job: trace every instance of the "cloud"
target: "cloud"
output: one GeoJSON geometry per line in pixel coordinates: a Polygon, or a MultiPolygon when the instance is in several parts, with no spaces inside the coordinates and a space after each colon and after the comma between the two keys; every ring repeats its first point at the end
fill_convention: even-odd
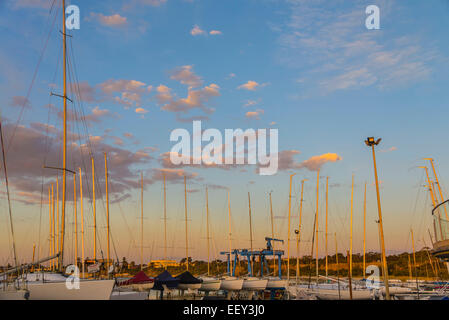
{"type": "Polygon", "coordinates": [[[145,83],[135,80],[126,80],[122,79],[118,80],[110,79],[100,84],[99,85],[100,89],[105,93],[109,94],[126,91],[129,92],[142,92],[144,89],[145,83]]]}
{"type": "Polygon", "coordinates": [[[211,35],[220,35],[223,33],[221,31],[217,30],[212,30],[208,33],[211,35]]]}
{"type": "Polygon", "coordinates": [[[13,96],[9,104],[9,106],[18,107],[31,108],[31,105],[30,100],[23,96],[13,96]]]}
{"type": "Polygon", "coordinates": [[[51,2],[50,2],[46,0],[11,0],[13,1],[9,1],[9,4],[14,10],[26,8],[37,9],[46,9],[48,10],[50,8],[51,2]]]}
{"type": "Polygon", "coordinates": [[[262,84],[257,83],[256,81],[250,80],[246,83],[241,85],[236,89],[243,89],[251,91],[254,91],[260,87],[263,87],[267,85],[266,83],[262,84]]]}
{"type": "Polygon", "coordinates": [[[144,114],[148,113],[148,110],[147,110],[143,108],[137,108],[136,107],[135,112],[139,114],[144,114]]]}
{"type": "MultiPolygon", "coordinates": [[[[278,171],[293,170],[297,170],[305,168],[311,171],[316,171],[322,167],[325,163],[341,161],[342,157],[335,153],[328,153],[312,157],[302,162],[298,162],[293,158],[301,153],[297,150],[284,150],[278,153],[278,171]]],[[[258,166],[259,171],[260,166],[258,166]]]]}
{"type": "Polygon", "coordinates": [[[397,150],[397,147],[393,146],[393,147],[388,148],[390,149],[383,149],[379,150],[379,152],[384,153],[395,151],[397,150]]]}
{"type": "MultiPolygon", "coordinates": [[[[186,113],[191,110],[196,108],[200,109],[206,113],[210,113],[214,112],[214,109],[206,107],[205,105],[211,98],[215,97],[220,96],[219,86],[213,83],[208,86],[202,87],[204,88],[194,90],[189,88],[187,97],[185,98],[176,99],[170,95],[170,98],[166,104],[161,107],[161,110],[173,112],[182,112],[186,113]]],[[[168,94],[167,96],[163,96],[164,98],[168,98],[168,94]]],[[[162,96],[158,96],[159,101],[162,96]]]]}
{"type": "MultiPolygon", "coordinates": [[[[404,35],[393,32],[387,38],[384,31],[367,32],[363,24],[366,4],[361,1],[356,1],[351,7],[341,6],[336,2],[311,1],[291,0],[290,5],[290,17],[281,28],[279,41],[280,45],[278,57],[281,62],[289,67],[298,69],[302,79],[307,78],[308,91],[317,88],[322,93],[327,94],[340,90],[351,90],[374,86],[381,90],[397,86],[404,86],[419,81],[428,79],[433,71],[430,65],[441,57],[434,45],[425,39],[421,39],[409,34],[404,35]]],[[[401,10],[401,4],[383,0],[379,0],[377,4],[382,6],[382,19],[386,22],[393,11],[401,10]]],[[[403,24],[404,20],[398,23],[403,24]]]]}
{"type": "Polygon", "coordinates": [[[258,109],[255,111],[250,111],[245,114],[245,117],[249,119],[253,119],[260,120],[260,116],[265,113],[263,109],[258,109]]]}
{"type": "Polygon", "coordinates": [[[126,132],[122,135],[125,137],[129,139],[133,138],[134,137],[132,133],[126,132]]]}
{"type": "Polygon", "coordinates": [[[246,100],[248,101],[244,104],[244,107],[256,106],[254,105],[258,104],[258,101],[252,100],[246,100]]]}
{"type": "Polygon", "coordinates": [[[96,18],[98,22],[104,26],[113,27],[121,27],[127,24],[127,18],[122,16],[118,14],[116,14],[108,16],[104,15],[101,13],[91,13],[91,17],[96,18]]]}
{"type": "Polygon", "coordinates": [[[186,85],[192,88],[198,87],[202,85],[202,81],[200,77],[195,74],[192,70],[193,70],[193,66],[189,65],[185,65],[177,68],[172,71],[171,70],[171,74],[170,78],[178,81],[185,85],[186,85]]]}
{"type": "Polygon", "coordinates": [[[124,106],[125,110],[133,106],[140,107],[141,105],[142,96],[149,93],[151,90],[151,86],[148,86],[143,82],[135,80],[129,80],[121,79],[117,80],[113,79],[110,79],[98,85],[98,86],[106,98],[124,106]]]}
{"type": "Polygon", "coordinates": [[[193,25],[195,26],[191,29],[190,34],[193,36],[202,35],[207,33],[198,26],[199,25],[193,25]]]}
{"type": "MultiPolygon", "coordinates": [[[[52,126],[47,128],[52,132],[47,135],[43,131],[47,129],[44,125],[35,124],[31,127],[19,126],[16,131],[16,138],[7,155],[8,172],[13,193],[16,197],[32,201],[36,196],[41,194],[42,181],[44,181],[44,191],[46,192],[51,182],[54,182],[57,171],[49,169],[43,169],[43,165],[58,167],[62,166],[61,152],[62,147],[60,130],[55,136],[56,130],[52,126]]],[[[138,180],[138,175],[134,168],[150,163],[152,158],[147,151],[133,152],[120,147],[112,146],[104,142],[104,138],[100,136],[89,136],[89,143],[93,149],[88,148],[87,144],[80,140],[73,140],[74,143],[70,144],[67,167],[74,170],[81,166],[85,176],[85,196],[90,197],[87,181],[91,181],[90,174],[90,150],[96,161],[96,172],[99,182],[99,191],[104,183],[103,151],[107,153],[111,188],[111,195],[121,195],[126,191],[139,187],[138,180]]],[[[5,123],[4,130],[6,136],[10,135],[15,124],[5,123]]],[[[67,198],[70,202],[73,197],[72,190],[69,186],[67,198]]]]}
{"type": "Polygon", "coordinates": [[[341,161],[343,159],[338,154],[334,153],[328,153],[317,156],[314,156],[306,160],[299,164],[298,168],[306,168],[310,171],[316,171],[322,167],[325,163],[341,161]]]}

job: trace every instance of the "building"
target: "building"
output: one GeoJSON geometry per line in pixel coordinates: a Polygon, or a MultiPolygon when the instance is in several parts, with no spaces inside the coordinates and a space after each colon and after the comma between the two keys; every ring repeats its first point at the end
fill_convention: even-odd
{"type": "Polygon", "coordinates": [[[152,260],[151,262],[150,260],[149,266],[153,268],[158,268],[175,267],[179,267],[180,265],[180,263],[179,263],[174,260],[152,260]]]}

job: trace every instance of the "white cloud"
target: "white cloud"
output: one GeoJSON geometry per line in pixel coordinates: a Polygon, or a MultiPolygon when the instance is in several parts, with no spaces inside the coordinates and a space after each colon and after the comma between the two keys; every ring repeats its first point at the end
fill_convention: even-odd
{"type": "Polygon", "coordinates": [[[205,31],[201,29],[198,25],[193,25],[195,26],[191,29],[190,34],[193,36],[201,35],[206,33],[205,31]]]}

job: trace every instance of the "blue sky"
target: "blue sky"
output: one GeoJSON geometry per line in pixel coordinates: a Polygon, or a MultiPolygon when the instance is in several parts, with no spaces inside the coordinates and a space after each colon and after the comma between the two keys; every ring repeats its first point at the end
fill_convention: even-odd
{"type": "MultiPolygon", "coordinates": [[[[315,206],[316,172],[310,167],[295,167],[303,162],[328,153],[336,154],[342,160],[323,164],[321,170],[320,224],[324,223],[324,177],[330,176],[330,233],[337,232],[341,249],[349,245],[349,215],[351,176],[355,175],[354,215],[355,252],[361,249],[363,183],[368,182],[368,248],[378,250],[375,197],[371,154],[362,141],[368,136],[383,137],[378,154],[387,248],[391,252],[411,249],[409,230],[413,226],[419,240],[426,236],[430,223],[430,202],[422,170],[414,167],[425,164],[422,157],[434,157],[442,187],[449,177],[445,164],[449,159],[443,140],[446,134],[449,93],[447,89],[449,44],[447,40],[449,5],[447,1],[292,1],[263,0],[255,1],[147,0],[94,2],[70,1],[81,10],[81,29],[70,31],[69,51],[74,53],[77,73],[83,98],[82,105],[69,105],[69,109],[85,113],[87,130],[80,121],[71,122],[69,130],[76,133],[78,146],[89,140],[96,152],[97,166],[102,167],[101,151],[111,151],[111,175],[114,200],[125,199],[111,206],[112,228],[119,256],[139,257],[133,239],[138,241],[139,192],[138,188],[139,170],[145,171],[146,256],[155,258],[161,255],[162,189],[160,170],[165,170],[162,160],[173,144],[169,139],[170,132],[178,127],[192,130],[191,118],[203,119],[203,128],[277,128],[285,169],[270,177],[258,176],[251,165],[227,170],[184,167],[169,173],[170,257],[179,258],[183,255],[183,190],[181,174],[189,174],[189,213],[191,220],[192,255],[199,259],[205,254],[204,188],[211,185],[210,202],[216,253],[227,246],[226,186],[231,188],[236,247],[248,247],[247,191],[251,192],[257,246],[263,246],[263,238],[269,231],[268,192],[273,190],[277,232],[281,238],[287,238],[288,176],[295,171],[294,198],[298,198],[300,180],[307,177],[304,219],[305,238],[310,238],[315,206]],[[380,7],[381,30],[367,30],[365,8],[373,3],[380,7]],[[180,112],[176,107],[190,92],[198,98],[180,112]]],[[[36,227],[41,219],[42,256],[47,248],[48,205],[40,206],[42,182],[46,191],[49,183],[54,181],[54,173],[41,171],[42,163],[57,164],[60,154],[56,151],[31,154],[29,136],[60,130],[62,123],[57,115],[61,108],[61,99],[49,96],[50,91],[61,93],[61,17],[52,25],[59,3],[49,11],[52,1],[4,1],[0,5],[0,98],[2,115],[12,129],[18,118],[49,30],[51,34],[20,124],[31,130],[14,137],[9,155],[20,251],[26,258],[39,236],[36,227]],[[20,158],[27,170],[13,167],[20,158]]],[[[1,237],[4,261],[11,259],[8,238],[1,237]]],[[[69,165],[81,166],[80,158],[69,156],[69,165]]],[[[98,205],[100,212],[99,224],[104,223],[104,205],[98,205]]],[[[91,225],[91,204],[84,214],[91,225]]],[[[294,220],[297,225],[297,202],[293,202],[294,220]]],[[[91,168],[83,163],[87,181],[91,168]]],[[[304,252],[310,245],[306,240],[302,246],[304,252]]],[[[100,236],[104,251],[104,231],[100,236]]],[[[5,213],[0,221],[8,221],[5,213]]],[[[99,168],[100,186],[103,181],[99,168]]]]}

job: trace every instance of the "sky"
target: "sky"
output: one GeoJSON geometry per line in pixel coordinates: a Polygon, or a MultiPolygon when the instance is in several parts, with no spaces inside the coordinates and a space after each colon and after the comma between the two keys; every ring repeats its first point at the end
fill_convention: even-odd
{"type": "MultiPolygon", "coordinates": [[[[447,131],[449,46],[447,39],[449,1],[380,1],[242,0],[213,1],[195,0],[168,0],[94,1],[66,1],[80,8],[80,29],[68,30],[68,155],[68,168],[82,171],[83,178],[86,257],[93,255],[93,223],[91,153],[95,161],[98,257],[106,254],[106,213],[104,151],[108,158],[110,217],[112,240],[111,255],[140,262],[140,172],[144,178],[144,260],[164,258],[163,175],[167,178],[167,258],[180,259],[185,255],[184,175],[187,179],[189,255],[196,259],[207,259],[206,211],[205,188],[208,187],[212,258],[224,258],[219,252],[228,250],[228,222],[227,189],[231,198],[233,248],[249,248],[248,191],[251,197],[254,248],[265,247],[264,237],[272,234],[268,194],[272,191],[275,237],[288,240],[289,175],[293,173],[290,244],[292,256],[297,255],[294,230],[298,228],[301,179],[305,179],[300,255],[309,254],[316,207],[317,168],[320,170],[318,220],[320,257],[325,254],[325,183],[329,176],[328,229],[330,254],[335,250],[333,238],[336,232],[340,250],[349,250],[352,176],[354,176],[353,213],[353,252],[361,252],[363,244],[363,200],[365,182],[367,186],[367,251],[379,251],[377,212],[372,156],[364,141],[369,136],[382,137],[376,150],[387,253],[411,251],[410,229],[414,230],[415,247],[431,246],[427,231],[432,229],[431,202],[422,165],[431,166],[424,158],[434,158],[443,193],[447,192],[449,154],[443,140],[447,131]],[[279,129],[279,170],[274,176],[258,175],[257,165],[210,166],[175,166],[169,162],[169,153],[174,144],[169,138],[173,129],[182,128],[192,132],[192,120],[201,120],[203,129],[214,128],[224,133],[224,129],[279,129]],[[367,30],[365,8],[376,4],[380,9],[380,30],[367,30]]],[[[42,166],[62,167],[62,99],[52,94],[62,94],[62,17],[60,0],[7,0],[0,2],[0,102],[18,256],[21,262],[31,259],[34,242],[40,257],[47,256],[49,245],[48,187],[62,183],[62,173],[42,166]]],[[[5,180],[2,172],[1,208],[0,264],[12,262],[12,245],[5,180]]],[[[66,260],[74,259],[73,178],[68,174],[66,260]]],[[[80,197],[77,189],[78,232],[80,228],[80,197]]]]}

